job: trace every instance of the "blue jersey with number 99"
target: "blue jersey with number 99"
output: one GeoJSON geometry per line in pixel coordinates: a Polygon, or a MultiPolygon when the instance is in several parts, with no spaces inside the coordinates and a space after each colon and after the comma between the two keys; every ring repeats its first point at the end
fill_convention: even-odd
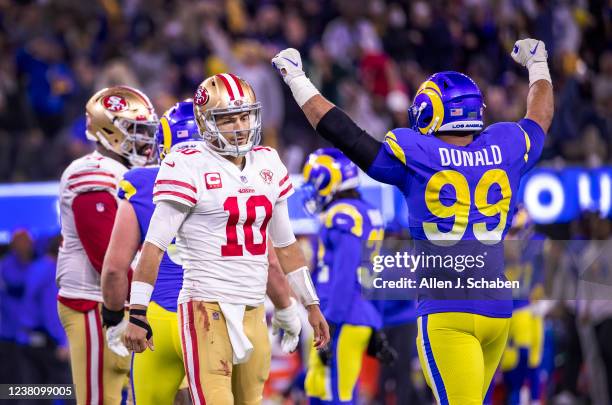
{"type": "MultiPolygon", "coordinates": [[[[409,211],[409,225],[411,234],[416,240],[441,241],[448,246],[465,241],[477,241],[487,246],[495,245],[503,240],[511,224],[517,201],[517,193],[521,177],[536,163],[542,151],[545,133],[537,123],[527,118],[517,122],[504,122],[491,125],[478,134],[470,144],[462,147],[449,144],[434,136],[420,134],[410,129],[402,128],[388,132],[378,156],[368,170],[370,176],[380,181],[398,186],[406,198],[409,211]]],[[[418,293],[417,315],[439,312],[467,312],[496,317],[507,317],[511,315],[513,301],[503,299],[485,302],[473,299],[459,300],[436,300],[427,291],[418,293]]],[[[499,271],[499,277],[503,278],[503,266],[499,271]]]]}

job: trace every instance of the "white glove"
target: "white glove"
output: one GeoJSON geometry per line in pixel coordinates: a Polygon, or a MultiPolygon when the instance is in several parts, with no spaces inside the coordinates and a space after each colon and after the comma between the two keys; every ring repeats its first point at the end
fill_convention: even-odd
{"type": "Polygon", "coordinates": [[[120,323],[115,326],[109,327],[107,328],[106,335],[107,345],[110,350],[119,356],[126,357],[130,354],[128,350],[125,346],[123,342],[122,337],[127,327],[128,323],[128,319],[123,319],[120,323]]]}
{"type": "Polygon", "coordinates": [[[301,107],[313,96],[320,93],[306,76],[303,70],[302,62],[300,52],[293,48],[287,48],[278,53],[272,60],[272,65],[278,70],[286,84],[289,86],[297,103],[301,107]]]}
{"type": "Polygon", "coordinates": [[[530,81],[530,86],[538,80],[546,80],[552,83],[547,62],[547,56],[548,56],[544,42],[534,39],[528,38],[516,41],[512,51],[511,56],[515,61],[528,69],[530,81]]]}
{"type": "Polygon", "coordinates": [[[281,74],[286,84],[290,85],[290,82],[294,79],[301,76],[305,76],[300,53],[295,48],[287,48],[278,53],[272,60],[273,65],[281,74]]]}
{"type": "Polygon", "coordinates": [[[299,337],[302,326],[299,318],[298,311],[297,301],[291,297],[291,303],[289,307],[282,309],[275,309],[272,319],[273,335],[277,335],[279,330],[282,329],[284,333],[281,343],[282,352],[289,353],[295,351],[299,341],[299,337]]]}

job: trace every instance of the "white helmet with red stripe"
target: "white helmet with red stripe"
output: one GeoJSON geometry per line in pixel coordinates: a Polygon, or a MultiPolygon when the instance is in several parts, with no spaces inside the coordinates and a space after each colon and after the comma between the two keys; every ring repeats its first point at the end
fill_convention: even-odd
{"type": "Polygon", "coordinates": [[[243,156],[259,143],[261,138],[261,104],[257,102],[253,88],[244,80],[232,74],[223,73],[209,77],[199,85],[193,100],[195,118],[200,134],[212,149],[222,155],[243,156]]]}

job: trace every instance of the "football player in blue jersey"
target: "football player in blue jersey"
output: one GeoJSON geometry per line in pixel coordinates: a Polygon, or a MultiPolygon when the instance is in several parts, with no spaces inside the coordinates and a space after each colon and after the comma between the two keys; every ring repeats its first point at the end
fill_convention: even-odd
{"type": "Polygon", "coordinates": [[[361,294],[360,273],[362,259],[378,254],[384,235],[382,214],[379,210],[363,200],[358,192],[359,176],[357,166],[337,149],[323,147],[310,155],[303,169],[304,184],[303,188],[306,193],[305,209],[312,214],[319,213],[322,221],[319,236],[316,269],[314,273],[315,286],[320,300],[321,309],[330,326],[331,341],[327,349],[322,351],[311,351],[305,385],[311,404],[348,404],[357,403],[355,393],[357,380],[360,374],[363,355],[366,351],[387,360],[393,357],[380,334],[381,317],[373,303],[363,298],[361,294]]]}
{"type": "MultiPolygon", "coordinates": [[[[155,350],[132,355],[132,392],[135,403],[148,404],[172,404],[185,376],[184,365],[178,326],[177,301],[183,282],[183,269],[175,248],[172,244],[165,253],[161,262],[158,276],[147,312],[147,318],[155,335],[155,350]]],[[[127,322],[123,317],[125,300],[128,296],[128,275],[131,263],[136,259],[138,251],[145,238],[155,206],[152,199],[154,183],[160,166],[135,169],[128,171],[121,181],[118,196],[121,201],[102,271],[102,289],[104,298],[103,317],[107,330],[108,346],[116,353],[125,356],[130,354],[121,340],[127,322]]],[[[290,288],[274,257],[271,256],[267,292],[276,308],[272,322],[274,326],[284,331],[282,345],[284,350],[293,351],[297,345],[301,328],[297,312],[297,303],[289,297],[290,288]]],[[[172,150],[193,147],[200,139],[193,113],[193,104],[190,100],[178,103],[166,112],[160,120],[157,142],[161,159],[172,150]]]]}
{"type": "MultiPolygon", "coordinates": [[[[514,60],[528,69],[530,86],[527,98],[526,117],[517,122],[502,122],[483,128],[484,102],[478,86],[466,75],[456,72],[442,72],[433,75],[419,87],[409,112],[412,128],[399,128],[388,132],[381,143],[360,128],[341,110],[324,98],[304,74],[299,52],[292,48],[283,50],[272,59],[306,117],[319,134],[328,140],[374,179],[397,186],[407,198],[410,233],[417,240],[449,245],[463,241],[478,242],[485,246],[501,242],[510,226],[515,208],[520,178],[538,161],[554,110],[552,85],[544,42],[533,39],[524,39],[516,42],[511,54],[514,60]]],[[[419,291],[417,302],[418,331],[417,348],[426,379],[438,402],[442,404],[482,404],[494,373],[500,361],[507,339],[513,300],[508,292],[486,300],[476,299],[470,295],[482,293],[476,289],[462,292],[467,300],[438,299],[436,291],[419,291]]],[[[504,280],[503,265],[495,264],[497,280],[504,280]]]]}
{"type": "Polygon", "coordinates": [[[525,208],[521,208],[516,213],[506,240],[511,241],[505,244],[506,258],[506,275],[509,280],[521,280],[521,289],[515,290],[513,314],[510,325],[508,343],[502,358],[501,365],[508,394],[508,404],[514,405],[520,403],[520,391],[526,382],[530,389],[531,403],[536,405],[540,400],[540,385],[539,372],[543,354],[544,334],[544,318],[541,309],[546,306],[544,293],[545,259],[546,237],[537,232],[525,208]]]}

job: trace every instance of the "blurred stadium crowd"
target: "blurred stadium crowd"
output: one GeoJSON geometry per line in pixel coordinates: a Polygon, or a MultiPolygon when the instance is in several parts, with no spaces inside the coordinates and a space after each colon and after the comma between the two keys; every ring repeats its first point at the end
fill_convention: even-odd
{"type": "MultiPolygon", "coordinates": [[[[204,77],[228,70],[250,81],[263,105],[264,143],[278,147],[290,172],[298,173],[307,154],[321,144],[269,62],[272,56],[287,46],[297,48],[305,58],[306,69],[324,95],[347,111],[371,135],[382,137],[389,128],[407,126],[407,109],[419,84],[432,72],[451,69],[468,73],[484,92],[486,123],[517,120],[524,115],[528,82],[522,69],[510,59],[509,52],[516,38],[531,36],[546,42],[556,97],[555,116],[541,164],[557,167],[572,164],[594,167],[612,163],[612,13],[609,2],[602,0],[457,0],[453,1],[313,0],[100,0],[93,2],[66,0],[0,0],[0,182],[56,180],[70,161],[92,150],[85,136],[84,102],[99,88],[122,83],[142,89],[153,100],[159,116],[177,101],[189,97],[204,77]]],[[[0,383],[12,380],[66,382],[66,342],[55,311],[56,289],[52,279],[57,241],[33,242],[25,232],[16,232],[0,263],[0,383]],[[22,364],[20,375],[9,365],[22,364]],[[37,319],[19,314],[42,314],[37,319]]],[[[554,344],[545,347],[543,367],[548,367],[544,391],[552,395],[566,395],[569,404],[581,397],[588,404],[605,397],[610,381],[593,382],[597,372],[612,366],[611,341],[612,305],[595,306],[586,312],[563,287],[573,283],[563,279],[548,287],[560,301],[545,328],[554,344]]],[[[610,240],[610,221],[587,214],[570,226],[566,238],[585,241],[579,252],[595,243],[589,239],[610,240]]],[[[565,253],[565,244],[552,245],[550,266],[572,267],[575,255],[565,253]]]]}
{"type": "Polygon", "coordinates": [[[308,72],[325,96],[345,109],[367,132],[382,137],[390,127],[405,126],[411,97],[425,77],[436,71],[452,69],[468,73],[484,92],[487,122],[515,120],[523,115],[527,83],[520,68],[510,60],[509,52],[515,39],[530,35],[547,43],[557,103],[550,140],[544,158],[596,166],[610,160],[612,95],[612,30],[609,3],[603,0],[466,0],[462,1],[270,0],[148,0],[100,0],[95,2],[2,0],[0,4],[0,52],[0,181],[56,179],[68,162],[90,149],[84,137],[84,103],[95,90],[114,84],[127,84],[140,88],[153,99],[159,116],[179,99],[189,98],[203,77],[226,70],[236,73],[253,84],[264,111],[265,143],[281,148],[290,171],[297,172],[305,157],[318,144],[307,122],[268,62],[283,47],[295,47],[303,54],[308,72]]]}

